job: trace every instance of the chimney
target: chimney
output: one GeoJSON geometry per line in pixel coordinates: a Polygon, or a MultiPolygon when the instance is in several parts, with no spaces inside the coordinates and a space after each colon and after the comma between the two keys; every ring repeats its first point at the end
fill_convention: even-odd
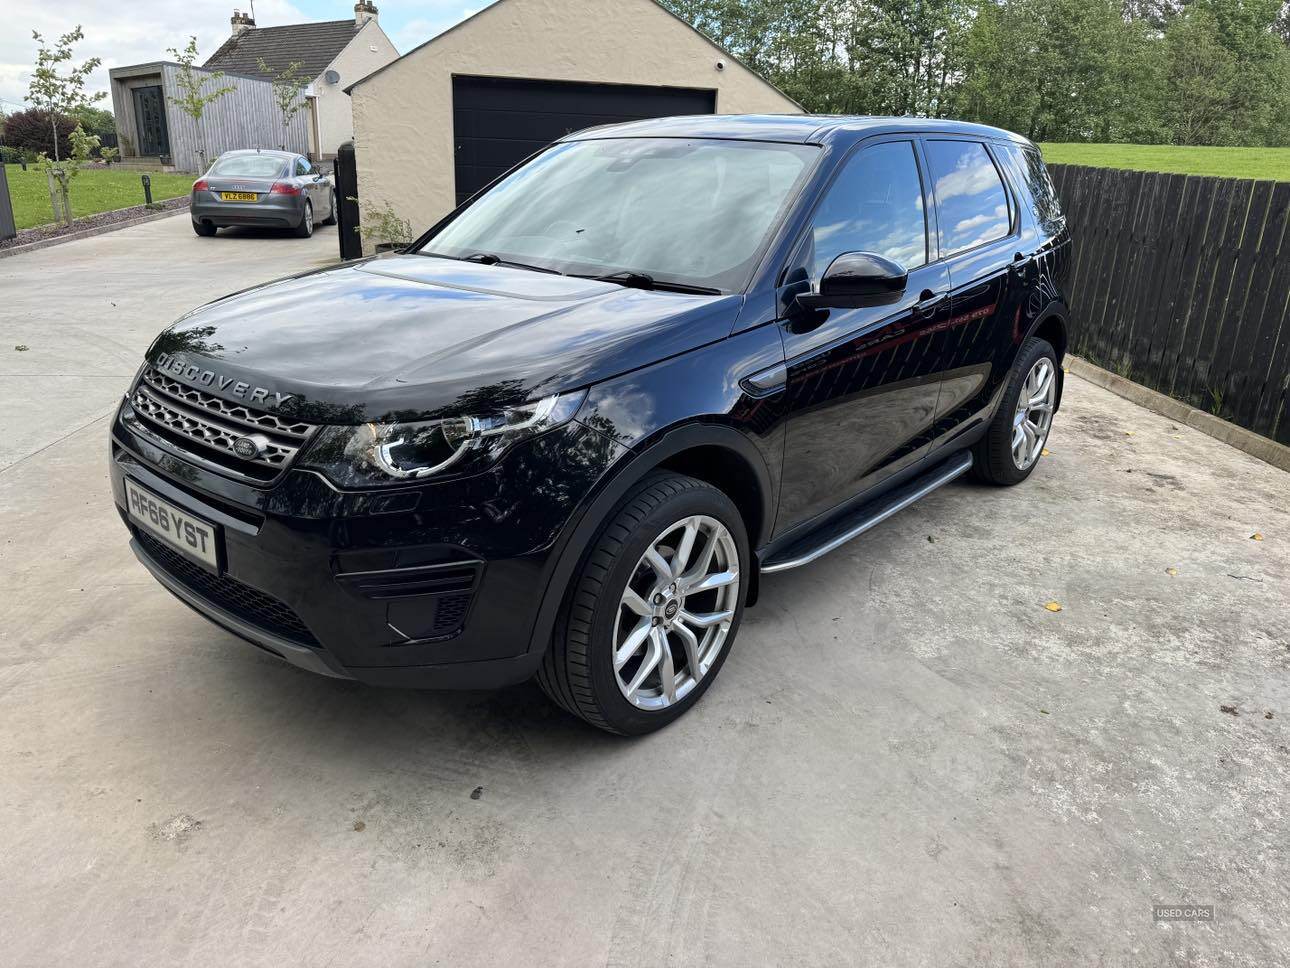
{"type": "Polygon", "coordinates": [[[248,29],[256,28],[255,21],[249,13],[243,13],[235,9],[231,18],[232,35],[236,36],[248,29]]]}
{"type": "Polygon", "coordinates": [[[360,27],[370,20],[375,21],[378,17],[378,9],[371,0],[358,0],[354,8],[356,26],[360,27]]]}

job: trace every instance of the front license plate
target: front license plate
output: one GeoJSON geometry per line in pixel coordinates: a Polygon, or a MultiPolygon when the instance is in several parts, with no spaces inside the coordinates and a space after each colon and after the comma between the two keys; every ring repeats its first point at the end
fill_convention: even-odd
{"type": "Polygon", "coordinates": [[[218,572],[215,526],[157,497],[126,479],[125,484],[129,517],[161,540],[204,565],[212,571],[218,572]]]}
{"type": "Polygon", "coordinates": [[[245,201],[254,202],[258,200],[258,194],[246,192],[221,192],[220,196],[223,201],[245,201]]]}

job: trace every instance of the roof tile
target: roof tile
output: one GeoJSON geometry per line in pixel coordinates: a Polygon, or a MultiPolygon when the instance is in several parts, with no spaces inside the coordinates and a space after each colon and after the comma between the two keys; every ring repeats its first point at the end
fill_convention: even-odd
{"type": "Polygon", "coordinates": [[[206,68],[259,76],[270,77],[286,69],[290,63],[297,61],[303,64],[297,76],[308,82],[319,76],[360,30],[353,19],[345,20],[248,29],[230,37],[202,66],[206,68]],[[267,75],[258,67],[261,59],[274,71],[267,75]]]}

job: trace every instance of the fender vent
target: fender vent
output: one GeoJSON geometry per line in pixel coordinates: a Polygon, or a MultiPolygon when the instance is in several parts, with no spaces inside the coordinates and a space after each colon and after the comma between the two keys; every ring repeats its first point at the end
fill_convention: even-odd
{"type": "Polygon", "coordinates": [[[374,600],[383,600],[431,595],[446,595],[473,592],[483,563],[462,564],[455,562],[447,564],[429,565],[379,571],[346,573],[339,574],[336,579],[355,593],[374,600]]]}
{"type": "Polygon", "coordinates": [[[335,579],[352,593],[371,600],[387,602],[387,624],[406,642],[450,637],[461,631],[465,624],[484,563],[477,561],[458,561],[393,569],[338,574],[335,579]]]}

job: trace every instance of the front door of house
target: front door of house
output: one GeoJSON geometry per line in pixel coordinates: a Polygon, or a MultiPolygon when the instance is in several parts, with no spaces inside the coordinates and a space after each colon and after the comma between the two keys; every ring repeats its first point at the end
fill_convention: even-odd
{"type": "Polygon", "coordinates": [[[160,86],[137,87],[133,91],[138,137],[138,154],[145,157],[167,155],[170,151],[162,90],[160,86]]]}

